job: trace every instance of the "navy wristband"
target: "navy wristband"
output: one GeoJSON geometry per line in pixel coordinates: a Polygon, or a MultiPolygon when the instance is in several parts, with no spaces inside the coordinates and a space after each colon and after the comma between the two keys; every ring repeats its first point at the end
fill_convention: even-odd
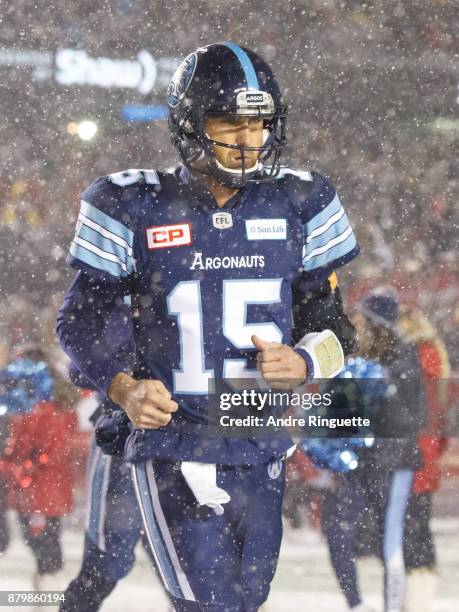
{"type": "Polygon", "coordinates": [[[306,349],[302,348],[294,348],[295,352],[299,355],[305,360],[307,369],[307,374],[306,378],[304,382],[307,383],[314,379],[314,366],[313,361],[309,353],[306,349]]]}

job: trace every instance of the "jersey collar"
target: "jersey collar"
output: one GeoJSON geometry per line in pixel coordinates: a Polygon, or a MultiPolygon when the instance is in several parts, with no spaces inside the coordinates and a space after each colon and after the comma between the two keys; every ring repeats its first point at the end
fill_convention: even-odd
{"type": "Polygon", "coordinates": [[[237,205],[245,201],[248,194],[255,183],[251,183],[243,187],[229,199],[223,208],[218,207],[212,194],[205,184],[194,175],[190,171],[184,164],[176,169],[175,174],[178,179],[188,187],[192,195],[192,202],[189,203],[193,207],[198,207],[214,211],[218,210],[225,211],[231,210],[237,205]]]}

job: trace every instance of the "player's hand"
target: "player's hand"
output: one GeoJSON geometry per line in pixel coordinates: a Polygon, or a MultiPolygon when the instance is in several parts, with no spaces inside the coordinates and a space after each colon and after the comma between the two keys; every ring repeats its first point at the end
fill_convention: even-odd
{"type": "Polygon", "coordinates": [[[109,397],[124,409],[134,426],[141,429],[155,429],[167,425],[172,417],[172,413],[178,410],[178,404],[171,399],[171,395],[161,380],[136,380],[122,371],[114,377],[109,388],[109,397]]]}
{"type": "Polygon", "coordinates": [[[259,352],[257,354],[257,366],[266,382],[274,389],[291,389],[300,385],[305,379],[307,375],[307,369],[305,360],[290,346],[274,342],[269,342],[262,340],[254,334],[251,339],[255,347],[259,352]]]}

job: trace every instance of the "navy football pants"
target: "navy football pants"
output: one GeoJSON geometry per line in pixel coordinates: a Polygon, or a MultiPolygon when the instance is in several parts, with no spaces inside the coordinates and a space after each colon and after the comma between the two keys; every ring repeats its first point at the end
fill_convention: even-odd
{"type": "Polygon", "coordinates": [[[134,549],[141,536],[142,523],[131,481],[129,467],[120,457],[104,455],[95,444],[91,450],[93,457],[90,461],[90,469],[88,475],[88,504],[86,518],[86,535],[90,542],[96,545],[98,551],[103,553],[105,570],[113,581],[117,581],[127,575],[131,570],[135,561],[134,549]]]}
{"type": "Polygon", "coordinates": [[[224,507],[224,514],[217,516],[212,509],[198,505],[180,470],[180,463],[157,460],[132,465],[133,479],[145,527],[158,572],[176,612],[255,612],[267,598],[271,582],[276,569],[282,533],[282,504],[285,476],[284,461],[272,460],[268,474],[268,463],[257,466],[217,466],[217,484],[229,494],[231,499],[224,507]]]}
{"type": "Polygon", "coordinates": [[[87,468],[87,499],[85,541],[82,567],[78,575],[69,585],[65,593],[65,601],[60,608],[60,612],[96,612],[121,578],[125,577],[131,570],[135,561],[134,551],[137,543],[144,533],[141,518],[132,484],[130,469],[119,457],[104,455],[93,439],[90,450],[87,468]]]}

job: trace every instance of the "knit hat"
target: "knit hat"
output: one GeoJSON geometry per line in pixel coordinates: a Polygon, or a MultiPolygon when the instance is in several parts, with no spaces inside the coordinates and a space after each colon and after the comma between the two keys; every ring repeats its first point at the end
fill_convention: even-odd
{"type": "Polygon", "coordinates": [[[377,289],[365,295],[357,305],[356,310],[364,315],[376,324],[389,328],[394,327],[399,315],[399,300],[395,290],[390,287],[386,287],[377,289]]]}

